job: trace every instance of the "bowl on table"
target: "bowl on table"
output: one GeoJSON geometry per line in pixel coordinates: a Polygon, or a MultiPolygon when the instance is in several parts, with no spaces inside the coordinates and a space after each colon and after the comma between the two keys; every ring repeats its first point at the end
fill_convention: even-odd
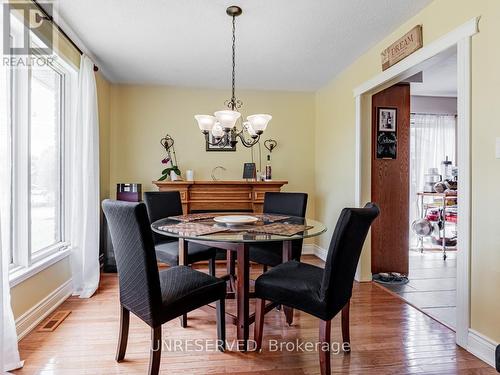
{"type": "Polygon", "coordinates": [[[257,217],[248,215],[225,215],[223,216],[218,216],[213,218],[213,219],[216,223],[223,224],[230,227],[233,226],[238,226],[255,224],[259,220],[257,217]]]}

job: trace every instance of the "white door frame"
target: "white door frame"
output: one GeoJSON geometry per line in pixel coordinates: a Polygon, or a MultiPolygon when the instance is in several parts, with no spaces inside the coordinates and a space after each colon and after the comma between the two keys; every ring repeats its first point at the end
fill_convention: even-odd
{"type": "Polygon", "coordinates": [[[475,17],[462,25],[417,51],[405,59],[362,84],[353,90],[356,102],[355,157],[355,205],[359,207],[361,203],[362,183],[362,152],[361,139],[363,118],[362,105],[362,96],[373,94],[382,89],[411,76],[421,69],[423,63],[430,62],[437,55],[454,47],[457,49],[457,90],[458,94],[457,107],[458,120],[457,129],[457,163],[460,167],[460,177],[459,181],[460,201],[458,208],[458,236],[457,267],[457,302],[456,343],[467,349],[470,324],[470,232],[471,228],[470,213],[471,187],[471,172],[470,168],[471,152],[470,132],[471,128],[471,37],[478,32],[478,25],[479,17],[475,17]]]}

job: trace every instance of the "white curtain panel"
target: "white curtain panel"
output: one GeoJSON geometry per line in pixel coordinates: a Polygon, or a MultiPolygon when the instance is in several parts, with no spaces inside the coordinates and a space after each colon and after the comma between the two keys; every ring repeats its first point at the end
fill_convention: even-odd
{"type": "MultiPolygon", "coordinates": [[[[439,173],[441,173],[441,162],[448,158],[455,166],[456,162],[456,115],[413,114],[411,124],[410,161],[410,223],[419,217],[418,204],[416,193],[423,190],[424,184],[424,176],[431,167],[439,168],[439,173]]],[[[416,236],[411,232],[410,240],[413,247],[416,243],[416,236]]]]}
{"type": "Polygon", "coordinates": [[[75,295],[85,298],[91,297],[98,288],[99,280],[99,162],[99,141],[98,110],[96,84],[93,68],[94,64],[91,59],[82,54],[80,66],[77,102],[76,123],[72,134],[71,155],[72,159],[71,178],[71,215],[72,275],[75,295]]]}
{"type": "Polygon", "coordinates": [[[11,129],[9,77],[9,70],[2,64],[0,68],[0,255],[0,279],[2,283],[0,290],[0,350],[2,354],[0,357],[0,370],[7,371],[22,367],[23,363],[20,359],[18,350],[16,328],[10,300],[9,267],[12,247],[10,222],[12,222],[11,215],[11,171],[12,167],[11,158],[11,129]]]}

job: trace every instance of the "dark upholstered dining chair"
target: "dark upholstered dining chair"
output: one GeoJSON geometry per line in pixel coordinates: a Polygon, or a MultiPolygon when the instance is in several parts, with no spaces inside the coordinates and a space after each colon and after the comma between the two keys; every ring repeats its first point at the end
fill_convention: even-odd
{"type": "MultiPolygon", "coordinates": [[[[288,216],[305,217],[308,195],[304,193],[272,192],[265,193],[263,211],[264,214],[279,214],[288,216]]],[[[249,260],[264,265],[264,271],[269,266],[273,267],[282,263],[282,249],[279,243],[269,242],[251,244],[249,248],[249,260]]],[[[301,259],[303,239],[292,241],[292,259],[299,261],[301,259]]]]}
{"type": "Polygon", "coordinates": [[[120,333],[116,356],[117,362],[124,359],[128,338],[130,311],[151,327],[151,342],[149,366],[149,374],[158,374],[161,355],[161,328],[164,323],[209,303],[216,302],[218,342],[220,351],[225,350],[225,301],[226,287],[224,281],[185,266],[178,266],[160,271],[158,269],[151,228],[144,203],[135,203],[106,200],[101,204],[108,223],[117,263],[120,298],[120,333]]]}
{"type": "Polygon", "coordinates": [[[374,203],[369,203],[363,208],[344,208],[341,213],[331,240],[324,269],[294,260],[278,265],[262,275],[255,282],[256,309],[255,318],[255,333],[254,337],[258,351],[262,347],[262,335],[266,300],[303,311],[320,319],[319,339],[320,343],[319,348],[321,374],[330,374],[330,351],[322,349],[329,348],[330,342],[331,320],[342,310],[342,331],[344,343],[349,343],[349,303],[352,293],[353,280],[363,245],[371,224],[379,214],[379,209],[374,203]]]}
{"type": "MultiPolygon", "coordinates": [[[[167,192],[144,192],[144,202],[146,205],[150,223],[171,216],[183,215],[182,205],[179,191],[171,191],[167,192]]],[[[159,234],[153,232],[157,259],[161,262],[171,266],[175,266],[179,264],[179,244],[177,239],[159,234]]],[[[214,248],[202,245],[196,243],[188,242],[188,264],[192,264],[201,261],[209,261],[209,273],[215,277],[215,267],[216,249],[214,248]]]]}
{"type": "MultiPolygon", "coordinates": [[[[306,212],[308,195],[305,193],[279,192],[265,192],[263,211],[264,214],[276,214],[288,216],[305,217],[306,212]]],[[[249,260],[263,265],[263,271],[266,272],[269,267],[273,267],[282,263],[282,247],[281,242],[264,242],[260,243],[252,243],[249,248],[249,260]]],[[[302,253],[303,239],[292,241],[292,260],[300,261],[302,253]]],[[[293,309],[286,307],[283,310],[286,317],[286,321],[290,326],[293,322],[293,309]]]]}

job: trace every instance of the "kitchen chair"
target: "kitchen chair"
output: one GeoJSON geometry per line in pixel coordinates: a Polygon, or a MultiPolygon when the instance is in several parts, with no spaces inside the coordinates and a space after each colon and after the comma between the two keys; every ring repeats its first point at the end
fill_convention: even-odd
{"type": "MultiPolygon", "coordinates": [[[[168,192],[148,192],[144,193],[144,202],[146,206],[150,222],[152,223],[158,220],[171,216],[183,215],[182,205],[179,191],[170,191],[168,192]]],[[[159,234],[153,232],[153,236],[157,259],[161,262],[176,267],[179,263],[179,243],[177,239],[159,234]]],[[[216,249],[214,248],[202,245],[196,243],[188,242],[188,247],[187,251],[188,255],[187,263],[192,264],[201,261],[208,261],[210,275],[215,276],[216,264],[215,265],[216,249]]]]}
{"type": "Polygon", "coordinates": [[[108,222],[116,259],[120,294],[120,331],[116,357],[118,363],[124,359],[128,338],[130,311],[151,327],[151,344],[148,374],[158,374],[160,365],[162,336],[162,324],[211,302],[216,302],[218,343],[219,350],[224,351],[225,347],[225,301],[226,287],[224,281],[185,266],[176,266],[162,271],[158,270],[153,238],[145,204],[119,201],[103,200],[102,207],[108,222]]]}
{"type": "MultiPolygon", "coordinates": [[[[305,193],[265,192],[263,211],[264,214],[275,214],[300,217],[305,217],[308,195],[305,193]]],[[[249,260],[264,265],[264,271],[266,271],[268,266],[273,267],[282,263],[282,248],[275,243],[268,243],[265,242],[252,244],[249,248],[249,260]]],[[[299,261],[301,256],[303,239],[293,241],[292,246],[292,259],[299,261]]]]}
{"type": "Polygon", "coordinates": [[[275,303],[301,310],[320,319],[319,338],[320,343],[319,348],[321,374],[331,374],[329,346],[330,342],[331,320],[342,310],[342,332],[344,343],[350,344],[349,325],[349,305],[355,272],[363,245],[371,224],[379,214],[379,208],[374,203],[369,203],[363,208],[344,208],[341,213],[331,240],[324,269],[294,260],[278,265],[262,275],[255,282],[256,309],[254,338],[256,342],[257,350],[261,350],[264,317],[266,300],[275,303]]]}
{"type": "MultiPolygon", "coordinates": [[[[304,193],[272,192],[266,192],[264,198],[263,214],[278,214],[288,216],[305,217],[308,195],[304,193]]],[[[266,272],[269,267],[273,267],[282,263],[282,248],[279,243],[273,242],[271,243],[264,242],[260,243],[251,244],[249,248],[249,260],[263,265],[263,271],[266,272]]],[[[292,259],[300,261],[302,251],[303,239],[292,241],[292,259]]],[[[293,322],[293,309],[287,307],[283,308],[286,320],[290,326],[293,322]]]]}

